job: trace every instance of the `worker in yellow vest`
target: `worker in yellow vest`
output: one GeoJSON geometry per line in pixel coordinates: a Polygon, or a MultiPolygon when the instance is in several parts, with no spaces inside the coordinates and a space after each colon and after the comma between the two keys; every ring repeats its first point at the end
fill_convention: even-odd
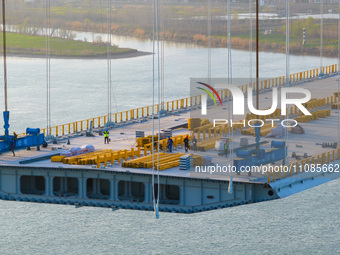
{"type": "Polygon", "coordinates": [[[105,143],[109,144],[110,139],[109,138],[109,131],[107,130],[105,131],[104,132],[104,144],[107,144],[105,143]]]}
{"type": "Polygon", "coordinates": [[[224,149],[225,157],[228,157],[229,147],[229,140],[227,139],[224,144],[224,149]]]}

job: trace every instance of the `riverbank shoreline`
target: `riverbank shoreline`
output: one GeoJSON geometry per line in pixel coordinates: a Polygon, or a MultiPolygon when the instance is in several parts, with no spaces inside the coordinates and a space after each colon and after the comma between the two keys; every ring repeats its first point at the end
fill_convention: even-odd
{"type": "MultiPolygon", "coordinates": [[[[199,35],[189,34],[187,35],[177,34],[175,39],[170,36],[163,41],[170,43],[179,43],[190,44],[201,47],[207,48],[208,42],[208,38],[204,35],[199,35]]],[[[290,43],[290,55],[301,56],[320,56],[320,47],[313,47],[295,43],[290,43]]],[[[260,40],[259,47],[259,51],[262,52],[278,53],[285,54],[286,52],[286,46],[281,43],[273,42],[273,43],[260,40]]],[[[240,37],[231,37],[231,48],[236,50],[240,50],[249,51],[249,47],[250,43],[249,39],[244,38],[240,37]]],[[[211,44],[211,48],[227,48],[228,46],[227,37],[220,37],[212,36],[210,44],[211,44]]],[[[145,33],[136,37],[133,33],[125,32],[116,32],[115,35],[120,36],[125,36],[134,38],[142,40],[152,40],[152,35],[145,33]]],[[[338,49],[331,47],[323,47],[323,57],[332,58],[338,55],[338,49]]],[[[252,42],[252,51],[255,52],[256,43],[254,39],[252,42]]],[[[80,32],[85,32],[83,31],[77,31],[80,32]]]]}
{"type": "MultiPolygon", "coordinates": [[[[55,49],[50,53],[51,58],[58,59],[107,59],[106,44],[91,43],[81,40],[68,40],[57,38],[52,38],[56,46],[51,48],[55,49]]],[[[11,42],[7,43],[9,44],[7,56],[34,58],[46,58],[45,48],[45,39],[41,36],[32,36],[13,33],[7,35],[20,38],[13,42],[15,45],[11,46],[11,42]],[[29,46],[22,44],[23,39],[27,39],[27,36],[31,41],[29,46]],[[35,45],[33,41],[37,42],[35,45]]],[[[181,34],[177,34],[175,39],[171,36],[166,36],[164,41],[170,43],[179,43],[190,44],[207,49],[208,39],[204,34],[189,34],[185,35],[181,34]]],[[[124,48],[113,46],[113,50],[111,53],[111,59],[130,58],[151,55],[151,52],[138,51],[138,49],[124,48]]],[[[298,56],[320,56],[320,47],[312,47],[294,43],[290,44],[290,54],[298,56]]],[[[259,48],[259,52],[268,52],[285,54],[286,50],[285,44],[273,42],[268,38],[263,38],[267,41],[260,41],[259,48]]],[[[249,46],[250,42],[248,38],[231,37],[231,48],[238,50],[249,51],[249,46]]],[[[152,40],[152,36],[147,33],[142,33],[137,36],[133,33],[129,32],[116,31],[112,35],[130,37],[135,39],[144,40],[152,40]]],[[[222,37],[212,36],[210,43],[212,48],[228,48],[228,42],[226,37],[222,37]]],[[[323,51],[323,57],[332,58],[339,53],[332,47],[325,47],[323,51]]],[[[254,50],[256,45],[254,39],[252,42],[252,49],[254,50]]],[[[84,33],[84,31],[75,30],[74,33],[84,33]]]]}
{"type": "MultiPolygon", "coordinates": [[[[55,37],[50,37],[50,50],[49,55],[51,58],[68,59],[107,59],[108,55],[108,48],[106,43],[102,42],[92,42],[70,39],[66,39],[55,37]]],[[[33,58],[46,58],[46,37],[39,35],[31,35],[15,33],[7,33],[6,42],[7,40],[7,56],[33,58]]],[[[123,48],[113,45],[110,48],[111,59],[131,58],[153,54],[149,52],[139,51],[134,48],[123,48]]],[[[2,34],[0,34],[0,46],[2,46],[2,34]]]]}
{"type": "MultiPolygon", "coordinates": [[[[85,59],[92,60],[103,59],[107,59],[107,54],[86,55],[71,56],[71,55],[54,55],[50,54],[51,59],[85,59]]],[[[111,54],[111,59],[117,59],[132,58],[145,56],[149,55],[153,55],[152,54],[151,52],[147,52],[135,50],[115,54],[111,54]]],[[[12,53],[8,52],[7,57],[29,58],[37,58],[41,59],[42,58],[46,58],[46,55],[30,54],[26,53],[20,54],[22,53],[12,53]]]]}

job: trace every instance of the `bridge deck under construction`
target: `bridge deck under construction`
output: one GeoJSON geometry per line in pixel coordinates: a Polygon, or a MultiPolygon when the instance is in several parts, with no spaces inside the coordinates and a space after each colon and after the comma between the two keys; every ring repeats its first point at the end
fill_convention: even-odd
{"type": "MultiPolygon", "coordinates": [[[[110,130],[111,144],[104,144],[104,137],[95,132],[95,137],[88,137],[84,136],[84,132],[76,134],[70,136],[70,145],[67,144],[67,139],[60,139],[57,144],[49,144],[48,148],[42,148],[38,152],[34,147],[31,151],[22,150],[16,151],[16,157],[13,157],[11,152],[4,153],[1,157],[0,161],[0,165],[43,167],[71,168],[78,169],[93,169],[94,165],[74,165],[52,162],[48,159],[38,159],[46,155],[54,155],[58,153],[64,153],[73,147],[78,147],[83,145],[90,144],[94,146],[96,150],[110,149],[115,151],[127,149],[128,150],[136,145],[135,131],[144,131],[146,135],[152,135],[152,118],[144,118],[144,122],[138,121],[122,123],[111,129],[110,130]]],[[[330,148],[323,148],[315,143],[334,143],[338,130],[338,110],[332,110],[330,116],[309,122],[301,123],[305,131],[304,135],[289,134],[288,153],[290,163],[297,160],[291,156],[294,151],[297,155],[304,155],[306,152],[309,157],[329,152],[330,148]]],[[[217,173],[213,174],[201,173],[197,173],[193,171],[181,171],[178,166],[160,172],[161,175],[168,176],[176,176],[198,178],[207,178],[223,180],[228,180],[232,174],[236,180],[248,182],[267,182],[267,174],[258,173],[254,173],[250,176],[246,173],[217,173]]],[[[333,97],[332,101],[337,100],[334,94],[338,89],[338,83],[337,76],[333,76],[328,78],[305,82],[297,85],[309,90],[312,94],[312,98],[322,98],[333,97]]],[[[161,130],[177,127],[173,131],[173,136],[180,135],[190,134],[188,129],[180,127],[186,124],[191,114],[188,110],[174,112],[160,119],[161,126],[161,130]]],[[[97,169],[104,171],[117,171],[147,174],[152,174],[152,168],[124,168],[116,162],[116,164],[111,165],[97,169]]],[[[217,155],[216,151],[213,149],[208,151],[194,153],[198,155],[210,155],[214,164],[227,165],[232,165],[231,161],[235,156],[226,158],[217,155]]],[[[271,106],[271,89],[266,91],[262,91],[260,95],[261,108],[266,109],[271,106]]],[[[233,140],[231,146],[234,150],[239,147],[241,137],[246,137],[238,130],[232,134],[233,140]]],[[[209,108],[209,117],[212,118],[221,110],[222,106],[209,108]]],[[[184,153],[184,148],[181,146],[174,148],[174,153],[179,152],[184,153]]],[[[155,134],[158,133],[158,119],[155,119],[155,134]]],[[[254,137],[249,136],[249,143],[255,143],[254,137]]],[[[270,141],[274,138],[264,138],[263,136],[262,141],[270,141]]],[[[283,138],[276,138],[273,140],[286,140],[283,138]]],[[[193,108],[191,112],[201,110],[193,108]]],[[[323,108],[330,108],[330,103],[323,108]]],[[[236,120],[243,119],[240,115],[236,120]]],[[[226,107],[227,103],[222,107],[226,107]]]]}

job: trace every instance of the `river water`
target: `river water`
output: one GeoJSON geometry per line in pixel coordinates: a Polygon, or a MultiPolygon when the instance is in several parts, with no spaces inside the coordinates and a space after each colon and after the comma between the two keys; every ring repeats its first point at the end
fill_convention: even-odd
{"type": "Polygon", "coordinates": [[[284,199],[247,205],[190,215],[165,213],[160,213],[160,220],[155,220],[153,212],[122,210],[114,212],[108,209],[83,207],[76,209],[72,206],[0,201],[0,240],[1,254],[179,254],[249,254],[254,255],[271,254],[320,254],[327,255],[339,254],[340,248],[340,201],[339,197],[340,181],[336,180],[284,199]]]}
{"type": "MultiPolygon", "coordinates": [[[[338,254],[340,250],[340,201],[339,197],[340,181],[336,180],[284,199],[190,215],[160,213],[160,220],[155,220],[152,212],[121,210],[113,212],[108,209],[86,208],[75,209],[71,206],[38,204],[0,201],[0,254],[204,254],[338,254]]],[[[51,63],[52,105],[52,123],[57,124],[107,114],[107,105],[106,60],[52,59],[51,63]]],[[[44,127],[46,105],[45,59],[9,57],[8,62],[8,73],[9,109],[11,113],[11,130],[23,131],[25,127],[44,127]]],[[[152,55],[126,59],[116,59],[112,61],[112,71],[115,97],[117,104],[113,108],[120,110],[151,104],[152,65],[152,55]]],[[[189,95],[189,78],[207,76],[207,49],[191,45],[167,43],[165,49],[165,73],[166,101],[189,95]]],[[[261,53],[261,77],[266,78],[284,75],[285,59],[284,54],[261,53]]],[[[249,52],[233,50],[233,77],[249,77],[249,52]]],[[[212,49],[212,77],[226,77],[227,49],[212,49]]],[[[316,68],[321,64],[317,57],[291,56],[291,71],[296,72],[316,68]]],[[[142,41],[126,37],[117,37],[112,41],[119,46],[135,48],[141,51],[152,51],[152,42],[142,41]]],[[[337,63],[337,59],[323,59],[324,65],[337,63]]],[[[77,33],[79,39],[89,35],[77,33]]],[[[3,97],[0,104],[3,108],[3,97]]]]}

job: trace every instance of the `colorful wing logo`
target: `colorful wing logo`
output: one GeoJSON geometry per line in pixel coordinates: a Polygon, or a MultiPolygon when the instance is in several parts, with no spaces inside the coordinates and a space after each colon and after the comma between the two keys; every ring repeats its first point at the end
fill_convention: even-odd
{"type": "Polygon", "coordinates": [[[212,94],[214,94],[216,95],[222,107],[222,101],[219,95],[215,89],[211,86],[205,83],[201,82],[197,82],[197,83],[206,87],[210,89],[213,93],[212,93],[208,90],[200,87],[196,87],[199,89],[205,92],[211,97],[214,102],[215,105],[217,105],[216,101],[214,97],[214,95],[212,94]]]}

